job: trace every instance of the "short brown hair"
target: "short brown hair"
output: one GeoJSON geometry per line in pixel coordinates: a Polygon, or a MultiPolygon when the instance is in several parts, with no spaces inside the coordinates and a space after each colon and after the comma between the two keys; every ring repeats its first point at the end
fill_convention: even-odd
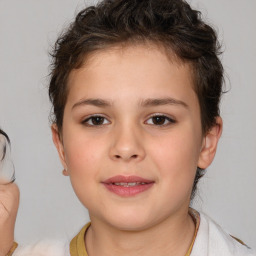
{"type": "MultiPolygon", "coordinates": [[[[220,47],[215,30],[204,22],[199,11],[193,10],[187,2],[182,0],[104,0],[97,5],[89,7],[78,13],[75,20],[56,42],[52,55],[53,59],[49,92],[50,99],[53,105],[53,120],[57,125],[60,132],[62,129],[63,115],[68,93],[67,81],[71,71],[82,66],[87,55],[95,51],[122,44],[144,43],[148,42],[164,46],[167,50],[171,50],[182,61],[191,63],[194,77],[194,89],[198,97],[200,107],[202,130],[205,134],[216,122],[216,117],[219,116],[219,104],[222,91],[223,77],[223,67],[218,57],[220,53],[220,47]]],[[[195,180],[192,196],[193,197],[197,182],[202,175],[202,170],[198,169],[195,180]]]]}

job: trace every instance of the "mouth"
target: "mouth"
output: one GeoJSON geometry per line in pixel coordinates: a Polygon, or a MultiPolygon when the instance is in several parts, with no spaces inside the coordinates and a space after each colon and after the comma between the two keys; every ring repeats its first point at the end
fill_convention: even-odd
{"type": "Polygon", "coordinates": [[[152,180],[145,179],[141,177],[135,176],[124,176],[118,175],[120,176],[115,176],[108,179],[102,182],[102,183],[110,192],[114,193],[119,196],[124,197],[129,197],[134,196],[143,192],[144,192],[149,189],[153,186],[155,182],[152,180]]]}
{"type": "Polygon", "coordinates": [[[119,182],[121,183],[115,182],[117,183],[110,183],[113,185],[127,187],[132,187],[140,185],[144,185],[149,184],[144,182],[139,183],[141,182],[128,182],[130,183],[123,182],[119,182]]]}

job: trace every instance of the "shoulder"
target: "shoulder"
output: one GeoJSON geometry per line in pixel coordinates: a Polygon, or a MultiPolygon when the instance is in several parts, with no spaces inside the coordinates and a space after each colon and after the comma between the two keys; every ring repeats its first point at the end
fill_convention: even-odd
{"type": "Polygon", "coordinates": [[[216,223],[212,219],[206,215],[200,212],[200,224],[198,232],[192,252],[190,256],[216,256],[214,255],[223,256],[256,256],[255,251],[244,245],[235,239],[227,233],[216,223]]]}
{"type": "Polygon", "coordinates": [[[69,248],[68,243],[59,241],[43,241],[33,245],[25,246],[18,246],[13,255],[14,256],[69,256],[69,248]]]}

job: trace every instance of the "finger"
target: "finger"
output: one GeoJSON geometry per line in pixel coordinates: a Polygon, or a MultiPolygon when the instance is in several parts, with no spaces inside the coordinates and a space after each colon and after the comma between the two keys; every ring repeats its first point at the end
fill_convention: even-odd
{"type": "Polygon", "coordinates": [[[0,186],[0,199],[2,204],[9,210],[13,209],[14,213],[17,209],[19,204],[19,200],[20,194],[18,186],[14,183],[9,183],[11,184],[1,185],[0,186]]]}

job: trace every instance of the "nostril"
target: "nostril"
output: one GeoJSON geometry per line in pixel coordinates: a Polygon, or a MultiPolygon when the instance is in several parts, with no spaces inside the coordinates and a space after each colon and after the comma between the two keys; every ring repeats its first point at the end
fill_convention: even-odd
{"type": "MultiPolygon", "coordinates": [[[[138,158],[138,155],[136,154],[137,155],[133,155],[128,158],[130,158],[134,159],[138,158]]],[[[126,158],[119,155],[115,155],[115,158],[120,159],[120,158],[124,158],[124,159],[126,158]]]]}

